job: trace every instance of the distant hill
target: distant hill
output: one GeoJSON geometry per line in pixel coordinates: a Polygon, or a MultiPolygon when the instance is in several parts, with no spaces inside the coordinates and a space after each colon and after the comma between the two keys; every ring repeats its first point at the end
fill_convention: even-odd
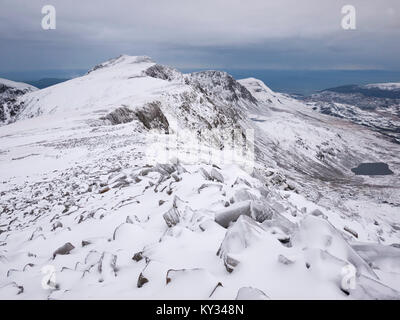
{"type": "Polygon", "coordinates": [[[363,125],[388,137],[395,143],[400,143],[400,82],[387,82],[385,83],[378,83],[362,85],[348,85],[336,87],[324,90],[307,97],[303,97],[297,96],[298,99],[306,101],[311,105],[313,109],[322,113],[345,119],[355,123],[363,125]]]}
{"type": "Polygon", "coordinates": [[[384,84],[380,84],[358,85],[347,85],[326,89],[321,92],[334,92],[344,94],[361,94],[367,97],[385,98],[392,99],[400,99],[400,91],[399,87],[395,86],[395,83],[392,84],[392,86],[384,86],[384,84]]]}

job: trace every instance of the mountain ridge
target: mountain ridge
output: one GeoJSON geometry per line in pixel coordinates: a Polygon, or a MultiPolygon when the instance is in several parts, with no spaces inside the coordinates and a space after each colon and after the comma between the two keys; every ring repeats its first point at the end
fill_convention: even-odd
{"type": "Polygon", "coordinates": [[[15,101],[24,107],[13,123],[0,126],[0,173],[2,180],[0,187],[0,297],[27,299],[100,299],[114,297],[122,299],[228,299],[255,297],[262,299],[400,299],[399,269],[400,217],[396,214],[400,206],[398,146],[365,127],[317,112],[305,103],[285,94],[272,92],[263,82],[253,78],[237,80],[225,73],[209,71],[194,74],[182,74],[173,68],[160,65],[148,58],[123,55],[100,64],[84,76],[17,97],[15,101]],[[351,169],[364,162],[385,162],[394,174],[380,177],[356,176],[351,169]],[[355,270],[356,288],[350,288],[343,283],[343,270],[355,270]],[[42,269],[51,267],[55,277],[43,286],[42,269]]]}

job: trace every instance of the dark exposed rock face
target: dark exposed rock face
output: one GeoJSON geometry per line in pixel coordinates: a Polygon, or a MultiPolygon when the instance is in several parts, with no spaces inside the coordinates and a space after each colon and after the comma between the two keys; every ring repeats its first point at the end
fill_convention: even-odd
{"type": "Polygon", "coordinates": [[[35,88],[27,85],[27,88],[19,87],[13,87],[3,83],[0,83],[0,124],[5,124],[13,122],[18,114],[22,110],[24,106],[24,102],[19,101],[18,97],[23,95],[34,90],[35,88]]]}
{"type": "Polygon", "coordinates": [[[257,100],[253,96],[245,87],[238,82],[231,76],[227,73],[222,71],[205,71],[201,72],[197,72],[190,74],[185,81],[200,88],[209,96],[217,96],[223,100],[231,102],[236,102],[242,99],[249,102],[253,104],[257,104],[257,100]]]}
{"type": "Polygon", "coordinates": [[[107,120],[113,125],[128,123],[132,121],[136,118],[134,112],[134,111],[125,106],[123,106],[116,109],[100,119],[105,120],[107,120]]]}
{"type": "Polygon", "coordinates": [[[144,74],[151,77],[169,81],[182,79],[182,75],[180,72],[173,68],[156,64],[144,71],[144,74]]]}
{"type": "Polygon", "coordinates": [[[141,109],[134,112],[138,120],[143,123],[144,126],[148,129],[158,129],[163,130],[167,134],[169,130],[169,124],[167,119],[161,110],[160,105],[162,104],[159,102],[153,102],[146,105],[141,109]]]}
{"type": "Polygon", "coordinates": [[[126,106],[122,106],[116,109],[105,116],[100,118],[101,120],[105,120],[114,125],[122,124],[131,122],[134,120],[141,122],[146,129],[158,129],[163,131],[168,134],[169,130],[169,124],[167,119],[163,113],[160,108],[161,102],[155,102],[149,103],[140,108],[133,110],[126,106]]]}

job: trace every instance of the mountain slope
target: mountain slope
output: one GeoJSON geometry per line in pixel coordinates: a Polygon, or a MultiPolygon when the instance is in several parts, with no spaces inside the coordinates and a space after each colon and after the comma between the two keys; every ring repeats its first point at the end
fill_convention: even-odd
{"type": "Polygon", "coordinates": [[[400,287],[398,263],[400,236],[400,218],[396,213],[400,205],[398,147],[366,129],[342,120],[317,113],[304,104],[286,95],[273,92],[258,79],[236,80],[226,73],[210,71],[184,75],[172,68],[157,64],[147,57],[132,57],[124,55],[96,66],[84,76],[38,91],[26,93],[17,99],[25,105],[14,122],[0,128],[1,149],[0,156],[1,193],[0,234],[0,297],[27,299],[111,298],[132,299],[228,299],[256,297],[263,299],[301,298],[306,299],[398,299],[400,287]],[[354,176],[350,169],[362,161],[386,161],[395,175],[376,178],[354,176]],[[351,287],[343,280],[348,273],[357,285],[351,287]]]}
{"type": "Polygon", "coordinates": [[[32,81],[28,81],[29,84],[39,89],[48,88],[46,87],[52,86],[56,84],[64,82],[68,80],[68,78],[43,78],[41,79],[32,81]]]}

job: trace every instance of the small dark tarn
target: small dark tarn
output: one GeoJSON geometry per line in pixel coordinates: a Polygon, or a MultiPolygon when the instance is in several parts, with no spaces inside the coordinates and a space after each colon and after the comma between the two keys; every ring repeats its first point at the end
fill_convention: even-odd
{"type": "Polygon", "coordinates": [[[362,163],[357,167],[350,170],[355,173],[357,175],[390,175],[394,173],[394,172],[390,170],[388,164],[381,162],[377,162],[379,163],[362,163]]]}

